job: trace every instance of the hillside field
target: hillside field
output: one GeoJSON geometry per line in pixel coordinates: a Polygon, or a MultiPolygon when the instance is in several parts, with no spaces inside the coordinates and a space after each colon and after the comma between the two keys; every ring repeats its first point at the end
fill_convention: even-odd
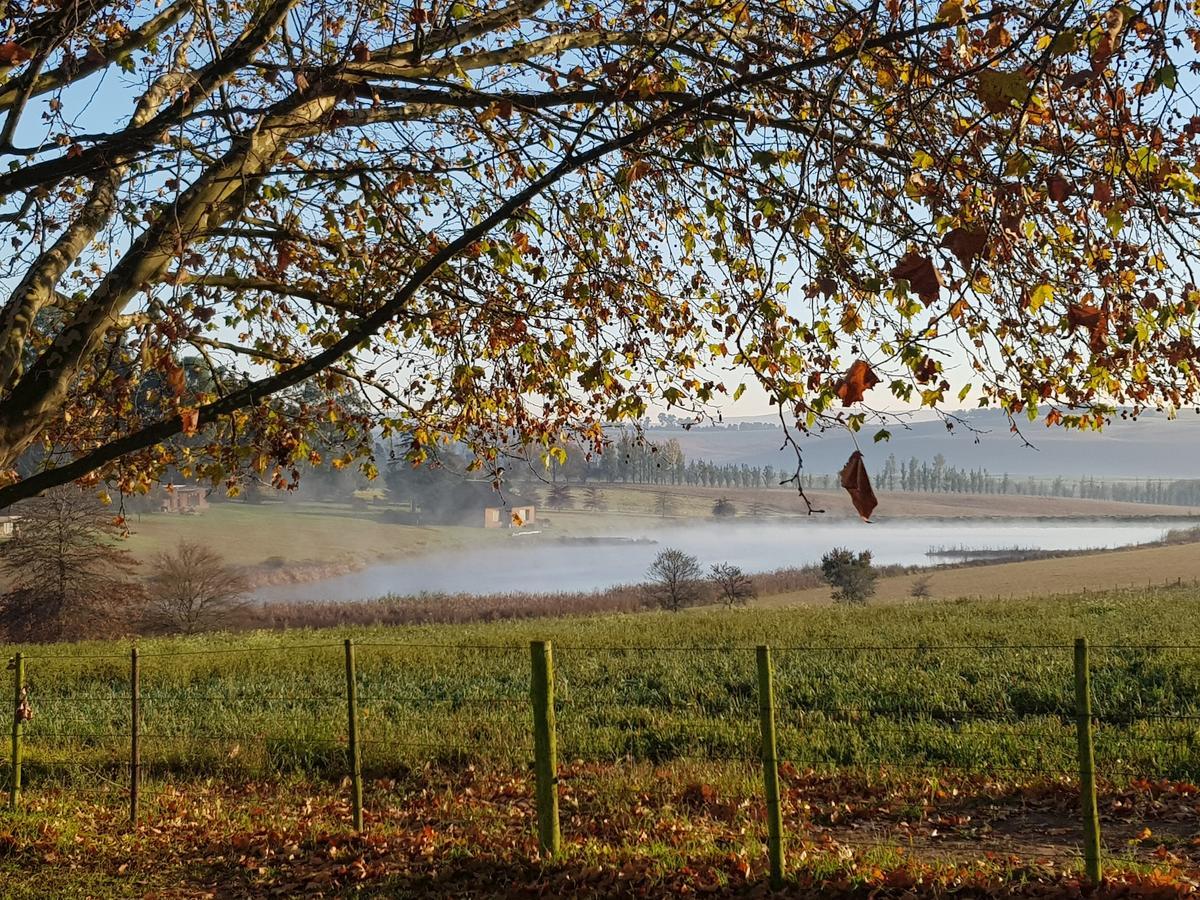
{"type": "Polygon", "coordinates": [[[1004,877],[1010,896],[1071,896],[1080,861],[1072,641],[1088,636],[1104,836],[1113,896],[1164,896],[1198,872],[1197,782],[1200,778],[1200,641],[1200,596],[1183,586],[1031,599],[693,611],[450,626],[258,633],[141,641],[140,729],[143,794],[140,825],[128,826],[129,664],[127,644],[23,647],[33,720],[26,726],[23,812],[0,817],[0,873],[8,896],[317,896],[467,896],[486,888],[508,894],[760,896],[765,863],[754,645],[772,644],[789,880],[827,896],[910,896],[914,886],[989,894],[1004,877]],[[533,837],[529,640],[553,641],[564,855],[540,862],[533,837]],[[367,834],[350,834],[347,777],[346,636],[355,642],[367,834]]]}

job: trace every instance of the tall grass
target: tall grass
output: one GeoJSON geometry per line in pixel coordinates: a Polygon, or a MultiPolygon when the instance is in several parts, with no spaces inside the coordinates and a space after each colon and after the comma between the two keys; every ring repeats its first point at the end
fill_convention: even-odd
{"type": "MultiPolygon", "coordinates": [[[[212,776],[251,778],[292,771],[338,779],[345,773],[346,715],[342,638],[351,635],[357,644],[364,766],[370,776],[400,777],[431,767],[524,767],[531,759],[528,640],[541,637],[555,642],[560,755],[566,760],[692,764],[701,760],[753,761],[758,750],[753,645],[774,645],[781,756],[796,767],[956,771],[1012,778],[1069,775],[1075,766],[1071,642],[1080,633],[1092,639],[1098,764],[1102,777],[1200,779],[1200,640],[1200,605],[1192,590],[1163,588],[1004,602],[958,601],[887,607],[645,613],[479,624],[348,628],[142,641],[142,755],[150,780],[212,776]]],[[[99,789],[123,784],[129,726],[128,648],[114,643],[23,648],[34,719],[26,728],[26,778],[31,792],[50,782],[99,789]]]]}

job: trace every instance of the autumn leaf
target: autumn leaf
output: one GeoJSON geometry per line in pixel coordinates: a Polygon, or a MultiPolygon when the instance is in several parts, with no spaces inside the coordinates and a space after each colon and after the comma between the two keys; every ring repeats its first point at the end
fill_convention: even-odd
{"type": "Polygon", "coordinates": [[[1029,97],[1030,87],[1026,75],[1021,72],[1003,72],[989,69],[979,74],[976,94],[988,112],[996,114],[1002,113],[1012,108],[1013,104],[1023,105],[1029,97]]]}
{"type": "Polygon", "coordinates": [[[851,455],[839,474],[840,484],[849,494],[853,504],[863,521],[868,522],[877,505],[877,500],[870,482],[861,451],[856,450],[851,455]]]}
{"type": "Polygon", "coordinates": [[[938,20],[946,22],[951,25],[960,25],[965,23],[967,19],[963,0],[943,0],[938,10],[937,16],[938,20]]]}
{"type": "Polygon", "coordinates": [[[199,410],[194,407],[180,408],[179,413],[182,425],[182,433],[186,436],[193,436],[197,431],[199,423],[199,410]]]}
{"type": "Polygon", "coordinates": [[[918,382],[923,383],[927,383],[933,380],[938,374],[938,365],[930,356],[925,355],[914,371],[915,376],[918,382]]]}
{"type": "Polygon", "coordinates": [[[1041,284],[1034,288],[1029,295],[1029,308],[1030,312],[1036,312],[1045,304],[1052,301],[1054,297],[1054,287],[1048,284],[1041,284]]]}
{"type": "Polygon", "coordinates": [[[1073,193],[1073,187],[1069,181],[1061,174],[1055,173],[1047,180],[1047,188],[1050,199],[1061,204],[1073,193]]]}
{"type": "Polygon", "coordinates": [[[987,237],[987,232],[982,229],[956,227],[944,235],[941,243],[942,247],[949,250],[958,259],[964,270],[970,270],[973,266],[975,260],[983,251],[987,237]]]}
{"type": "Polygon", "coordinates": [[[877,385],[881,380],[865,360],[856,360],[851,366],[845,376],[838,381],[835,387],[835,394],[842,400],[843,406],[849,406],[864,399],[865,391],[870,389],[877,385]]]}
{"type": "Polygon", "coordinates": [[[172,362],[168,362],[165,373],[165,377],[167,385],[175,397],[180,395],[184,392],[185,383],[184,372],[182,368],[172,362]]]}
{"type": "Polygon", "coordinates": [[[927,307],[933,304],[938,298],[942,284],[942,278],[931,260],[913,249],[900,259],[891,271],[892,278],[906,280],[927,307]]]}
{"type": "Polygon", "coordinates": [[[1102,312],[1100,308],[1090,303],[1069,303],[1067,311],[1067,320],[1070,326],[1074,328],[1082,327],[1090,329],[1096,328],[1100,323],[1102,316],[1102,312]]]}
{"type": "Polygon", "coordinates": [[[17,65],[30,59],[33,57],[33,53],[16,42],[11,41],[0,44],[0,64],[11,66],[17,65]]]}
{"type": "Polygon", "coordinates": [[[949,313],[952,319],[956,321],[961,319],[964,315],[969,306],[965,299],[959,298],[950,308],[949,313]]]}

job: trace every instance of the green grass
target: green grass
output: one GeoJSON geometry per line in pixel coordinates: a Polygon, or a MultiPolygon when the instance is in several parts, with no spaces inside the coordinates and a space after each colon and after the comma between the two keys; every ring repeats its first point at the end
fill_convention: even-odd
{"type": "MultiPolygon", "coordinates": [[[[1102,776],[1200,779],[1200,729],[1200,674],[1200,647],[1152,647],[1198,633],[1200,606],[1191,591],[1162,589],[1042,601],[940,602],[902,607],[703,611],[475,625],[228,635],[141,642],[142,754],[150,781],[213,775],[255,777],[287,771],[338,779],[345,770],[346,726],[343,636],[356,639],[364,766],[370,775],[405,774],[427,766],[523,766],[530,757],[528,640],[554,640],[560,756],[586,762],[752,761],[758,749],[754,644],[773,644],[781,755],[799,767],[952,771],[995,774],[1070,775],[1075,765],[1071,641],[1079,634],[1092,639],[1098,763],[1102,776]]],[[[120,644],[28,647],[27,680],[36,717],[26,728],[26,779],[31,791],[43,782],[95,787],[122,785],[129,728],[128,650],[120,644]]]]}
{"type": "Polygon", "coordinates": [[[454,548],[495,538],[501,533],[462,526],[419,527],[382,522],[380,510],[353,507],[349,504],[270,501],[258,505],[241,502],[218,502],[199,514],[187,515],[153,513],[129,517],[130,534],[124,546],[140,559],[148,560],[159,552],[172,550],[181,539],[202,543],[234,565],[259,565],[269,561],[286,563],[309,562],[340,563],[355,565],[454,548]]]}

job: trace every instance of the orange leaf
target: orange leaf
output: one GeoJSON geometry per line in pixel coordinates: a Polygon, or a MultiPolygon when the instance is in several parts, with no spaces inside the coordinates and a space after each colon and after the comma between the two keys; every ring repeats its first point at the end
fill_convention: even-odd
{"type": "Polygon", "coordinates": [[[915,251],[910,251],[900,259],[890,273],[893,278],[906,280],[927,307],[938,299],[942,283],[941,276],[930,259],[915,251]]]}
{"type": "Polygon", "coordinates": [[[856,450],[851,455],[839,475],[841,486],[847,491],[856,510],[864,522],[869,522],[871,515],[877,506],[877,500],[871,485],[861,452],[856,450]]]}
{"type": "Polygon", "coordinates": [[[877,376],[865,360],[856,360],[851,366],[845,376],[838,381],[835,387],[835,393],[842,401],[844,406],[849,406],[854,403],[862,401],[866,390],[871,389],[882,380],[877,376]]]}
{"type": "Polygon", "coordinates": [[[10,41],[0,44],[0,64],[12,66],[26,61],[32,58],[33,53],[15,42],[10,41]]]}
{"type": "Polygon", "coordinates": [[[198,428],[199,422],[199,410],[194,407],[180,408],[179,414],[182,424],[182,431],[185,436],[191,436],[195,434],[198,428]]]}
{"type": "Polygon", "coordinates": [[[1100,308],[1092,304],[1084,302],[1084,303],[1072,303],[1068,305],[1067,314],[1067,320],[1071,327],[1082,327],[1093,329],[1099,325],[1103,314],[1100,308]]]}

